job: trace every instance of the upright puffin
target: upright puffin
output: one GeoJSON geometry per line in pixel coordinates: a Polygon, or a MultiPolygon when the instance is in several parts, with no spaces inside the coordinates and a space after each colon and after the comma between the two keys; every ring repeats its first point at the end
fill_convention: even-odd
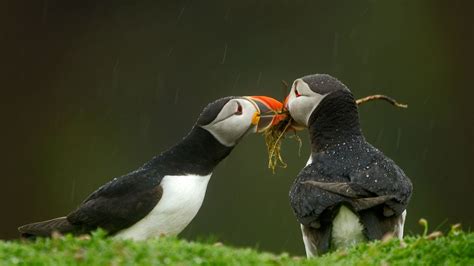
{"type": "Polygon", "coordinates": [[[100,227],[116,238],[142,240],[163,235],[177,235],[188,225],[198,212],[204,199],[208,183],[215,167],[228,155],[241,139],[249,133],[262,132],[278,121],[279,117],[275,111],[282,108],[282,103],[269,97],[261,96],[249,96],[247,97],[228,97],[219,99],[205,107],[191,131],[179,142],[134,171],[120,177],[114,178],[87,197],[77,208],[66,216],[40,222],[24,225],[18,228],[22,237],[31,238],[38,236],[49,237],[53,232],[70,233],[75,235],[86,234],[100,227]]]}
{"type": "Polygon", "coordinates": [[[303,127],[308,128],[311,142],[311,155],[307,164],[295,179],[289,194],[291,206],[297,219],[300,223],[307,256],[310,257],[322,254],[334,249],[348,247],[358,242],[380,239],[387,234],[393,234],[399,238],[403,238],[403,232],[407,206],[412,192],[412,183],[402,170],[389,158],[366,141],[360,126],[357,106],[351,91],[341,82],[328,74],[315,74],[296,79],[293,83],[289,94],[284,103],[295,123],[294,128],[303,127]]]}

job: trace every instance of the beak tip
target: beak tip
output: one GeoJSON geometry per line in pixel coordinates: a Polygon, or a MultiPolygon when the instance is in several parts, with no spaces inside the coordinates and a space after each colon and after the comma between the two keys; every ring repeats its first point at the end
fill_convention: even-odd
{"type": "Polygon", "coordinates": [[[267,118],[273,116],[271,120],[267,119],[260,119],[257,123],[257,132],[262,132],[273,126],[277,124],[282,120],[286,118],[286,114],[279,114],[284,108],[283,103],[271,97],[265,96],[248,96],[249,99],[254,102],[258,110],[257,114],[266,114],[267,118]]]}

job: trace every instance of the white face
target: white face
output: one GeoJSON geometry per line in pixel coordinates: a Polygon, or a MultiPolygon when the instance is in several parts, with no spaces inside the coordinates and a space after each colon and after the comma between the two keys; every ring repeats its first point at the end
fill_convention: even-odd
{"type": "Polygon", "coordinates": [[[213,121],[207,125],[201,127],[208,131],[222,144],[229,147],[233,146],[243,137],[249,133],[254,133],[257,131],[257,127],[253,123],[255,114],[259,112],[256,106],[248,100],[241,98],[233,99],[227,102],[213,121]]]}
{"type": "Polygon", "coordinates": [[[300,79],[294,80],[294,82],[287,100],[288,109],[292,118],[299,124],[303,125],[307,127],[311,115],[316,108],[322,100],[327,94],[323,95],[317,93],[310,89],[307,83],[300,79]]]}

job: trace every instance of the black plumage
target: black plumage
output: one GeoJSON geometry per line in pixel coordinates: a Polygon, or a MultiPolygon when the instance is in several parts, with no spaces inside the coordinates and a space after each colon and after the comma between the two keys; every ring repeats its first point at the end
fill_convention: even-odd
{"type": "Polygon", "coordinates": [[[208,105],[201,114],[197,122],[188,135],[175,145],[166,151],[155,157],[137,170],[120,177],[113,179],[94,192],[80,204],[78,208],[66,216],[46,221],[24,225],[18,229],[23,237],[50,236],[52,232],[56,231],[60,233],[84,234],[99,228],[105,229],[109,234],[113,234],[134,224],[146,216],[158,204],[163,192],[160,182],[166,175],[187,175],[192,174],[201,176],[210,174],[217,165],[223,159],[231,152],[232,148],[223,145],[207,131],[200,127],[211,121],[217,116],[223,105],[229,101],[232,97],[226,97],[208,105]]]}
{"type": "Polygon", "coordinates": [[[331,234],[332,222],[340,207],[344,205],[358,215],[364,228],[364,234],[368,240],[381,239],[386,233],[393,232],[395,224],[399,222],[400,216],[406,208],[412,192],[412,185],[409,179],[401,169],[389,158],[365,140],[360,127],[357,107],[352,94],[347,87],[335,79],[327,75],[316,75],[303,78],[310,86],[313,91],[322,94],[327,94],[310,116],[308,125],[312,147],[312,162],[299,173],[290,191],[290,203],[298,220],[303,226],[302,231],[316,247],[318,253],[322,254],[331,249],[331,234]]]}

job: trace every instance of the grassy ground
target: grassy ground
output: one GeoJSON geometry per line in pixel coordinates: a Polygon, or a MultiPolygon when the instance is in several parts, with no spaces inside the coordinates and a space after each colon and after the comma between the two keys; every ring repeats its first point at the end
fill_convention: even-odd
{"type": "Polygon", "coordinates": [[[257,251],[253,249],[232,248],[221,244],[205,244],[174,239],[166,239],[152,240],[144,242],[120,241],[105,238],[103,232],[97,232],[91,237],[76,238],[69,236],[52,239],[40,239],[35,242],[26,242],[14,241],[0,242],[0,265],[156,265],[160,264],[181,265],[345,265],[474,265],[474,233],[453,232],[446,236],[433,239],[429,237],[407,237],[403,243],[394,239],[386,241],[358,245],[347,251],[337,251],[322,257],[308,260],[283,254],[277,255],[257,251]]]}

